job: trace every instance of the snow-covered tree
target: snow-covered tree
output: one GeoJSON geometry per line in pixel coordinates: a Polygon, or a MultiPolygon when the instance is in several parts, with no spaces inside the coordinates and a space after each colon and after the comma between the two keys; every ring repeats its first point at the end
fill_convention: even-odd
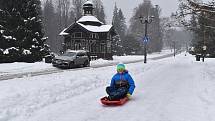
{"type": "Polygon", "coordinates": [[[58,43],[59,40],[57,38],[60,30],[58,30],[58,21],[57,21],[60,16],[57,16],[56,12],[55,11],[54,5],[52,1],[53,0],[46,0],[45,4],[44,2],[43,17],[43,23],[45,32],[45,36],[49,37],[48,38],[46,42],[50,47],[51,50],[55,52],[59,52],[58,48],[60,48],[57,46],[61,46],[58,43]]]}
{"type": "Polygon", "coordinates": [[[94,6],[94,14],[101,22],[106,23],[105,19],[106,15],[105,16],[104,8],[103,4],[101,0],[93,0],[94,6]]]}
{"type": "Polygon", "coordinates": [[[127,27],[125,19],[126,19],[124,16],[124,15],[121,9],[120,8],[118,12],[119,24],[119,28],[116,28],[118,33],[119,33],[121,39],[124,40],[125,35],[126,33],[127,27]]]}
{"type": "Polygon", "coordinates": [[[114,27],[119,35],[120,36],[115,37],[113,41],[113,53],[117,55],[121,55],[124,54],[124,48],[125,50],[124,45],[127,45],[125,44],[124,44],[125,36],[127,28],[125,18],[123,14],[122,10],[117,7],[116,2],[115,4],[113,14],[112,23],[114,27]]]}
{"type": "Polygon", "coordinates": [[[4,44],[0,45],[3,50],[4,48],[3,56],[8,59],[4,60],[7,62],[21,61],[30,62],[40,61],[45,54],[47,54],[47,47],[44,43],[46,39],[44,38],[43,37],[42,27],[41,12],[41,5],[40,0],[1,0],[1,4],[0,8],[1,10],[0,25],[4,28],[2,37],[3,37],[4,44]]]}

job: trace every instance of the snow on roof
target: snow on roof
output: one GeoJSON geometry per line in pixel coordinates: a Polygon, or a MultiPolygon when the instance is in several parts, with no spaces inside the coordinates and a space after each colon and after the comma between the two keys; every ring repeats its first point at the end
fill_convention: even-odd
{"type": "Polygon", "coordinates": [[[92,22],[97,22],[103,24],[102,22],[98,20],[95,16],[87,15],[88,16],[83,16],[77,21],[78,23],[83,22],[91,21],[92,22]]]}
{"type": "Polygon", "coordinates": [[[84,5],[87,4],[94,4],[90,1],[88,1],[84,3],[84,5]]]}
{"type": "Polygon", "coordinates": [[[112,25],[104,25],[98,26],[86,25],[79,23],[77,23],[89,31],[94,32],[106,32],[110,31],[110,28],[111,30],[112,25]]]}
{"type": "Polygon", "coordinates": [[[25,55],[26,55],[33,53],[29,50],[24,49],[22,53],[25,55]]]}
{"type": "MultiPolygon", "coordinates": [[[[75,24],[81,25],[79,26],[81,26],[87,30],[93,32],[106,32],[110,31],[110,30],[112,27],[112,25],[106,25],[100,21],[94,16],[90,15],[86,15],[88,16],[82,16],[75,24]],[[84,24],[84,22],[95,22],[100,23],[101,26],[87,25],[84,24]]],[[[74,24],[71,25],[67,28],[66,28],[58,35],[63,36],[69,35],[70,34],[66,32],[70,29],[71,29],[71,28],[74,24]]]]}
{"type": "Polygon", "coordinates": [[[88,52],[85,50],[75,50],[67,49],[66,52],[72,52],[76,53],[81,52],[88,52]]]}
{"type": "Polygon", "coordinates": [[[59,34],[60,36],[69,35],[69,33],[64,32],[68,29],[66,28],[59,34]]]}
{"type": "Polygon", "coordinates": [[[4,32],[4,30],[0,30],[0,33],[3,34],[4,32]]]}

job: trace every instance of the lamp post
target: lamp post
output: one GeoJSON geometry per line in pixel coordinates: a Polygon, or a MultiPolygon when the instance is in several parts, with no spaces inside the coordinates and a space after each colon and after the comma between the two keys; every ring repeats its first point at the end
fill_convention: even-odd
{"type": "MultiPolygon", "coordinates": [[[[202,62],[206,61],[205,60],[206,52],[207,47],[206,44],[206,38],[204,37],[206,37],[205,33],[206,35],[206,30],[205,23],[203,23],[204,28],[202,29],[204,29],[203,36],[203,40],[202,53],[202,62]]],[[[204,11],[203,13],[204,17],[206,15],[204,11]]]]}
{"type": "Polygon", "coordinates": [[[149,16],[151,17],[147,16],[145,19],[142,15],[138,17],[140,18],[139,19],[141,24],[145,24],[145,28],[144,41],[144,63],[147,63],[147,49],[148,35],[147,36],[148,32],[147,34],[148,24],[150,24],[151,23],[154,17],[155,16],[149,16]]]}
{"type": "Polygon", "coordinates": [[[206,31],[204,27],[204,32],[203,41],[202,54],[202,62],[206,61],[205,60],[206,52],[207,47],[206,44],[206,40],[205,35],[206,31]]]}
{"type": "Polygon", "coordinates": [[[173,41],[174,53],[174,58],[176,55],[176,43],[177,42],[173,41]]]}

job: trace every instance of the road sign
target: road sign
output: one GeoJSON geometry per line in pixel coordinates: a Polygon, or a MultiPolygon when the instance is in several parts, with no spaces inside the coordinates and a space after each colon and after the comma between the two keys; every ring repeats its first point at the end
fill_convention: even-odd
{"type": "Polygon", "coordinates": [[[145,36],[144,35],[143,42],[146,43],[149,41],[149,37],[145,36]]]}
{"type": "Polygon", "coordinates": [[[206,50],[207,48],[207,46],[203,46],[203,50],[206,50]]]}

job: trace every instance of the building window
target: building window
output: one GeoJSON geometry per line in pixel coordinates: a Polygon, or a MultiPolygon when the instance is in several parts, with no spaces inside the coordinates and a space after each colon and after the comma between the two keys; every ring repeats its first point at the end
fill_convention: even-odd
{"type": "Polygon", "coordinates": [[[107,41],[107,53],[111,53],[111,41],[107,41]]]}
{"type": "Polygon", "coordinates": [[[96,43],[92,43],[90,49],[91,52],[96,53],[97,52],[96,49],[96,43]]]}
{"type": "Polygon", "coordinates": [[[76,32],[75,34],[74,32],[74,37],[77,38],[82,38],[82,32],[76,32]]]}
{"type": "Polygon", "coordinates": [[[72,40],[70,44],[71,49],[74,50],[74,40],[72,40]]]}
{"type": "Polygon", "coordinates": [[[107,35],[107,39],[110,39],[109,34],[108,32],[107,35]]]}
{"type": "Polygon", "coordinates": [[[91,52],[95,53],[96,51],[96,40],[90,40],[90,44],[89,48],[90,52],[91,52]]]}
{"type": "Polygon", "coordinates": [[[75,33],[73,33],[72,35],[71,33],[71,38],[75,38],[75,33]]]}
{"type": "Polygon", "coordinates": [[[101,43],[100,45],[100,49],[101,53],[105,53],[106,47],[104,43],[101,43]]]}
{"type": "Polygon", "coordinates": [[[99,37],[97,33],[92,33],[90,36],[90,38],[97,39],[99,39],[99,37]]]}
{"type": "Polygon", "coordinates": [[[85,50],[87,49],[86,44],[87,46],[87,41],[83,40],[82,41],[82,49],[85,50]]]}
{"type": "Polygon", "coordinates": [[[75,50],[80,50],[81,48],[81,43],[75,43],[75,50]]]}
{"type": "Polygon", "coordinates": [[[66,42],[66,45],[67,49],[71,49],[71,41],[67,41],[69,42],[66,42]]]}

